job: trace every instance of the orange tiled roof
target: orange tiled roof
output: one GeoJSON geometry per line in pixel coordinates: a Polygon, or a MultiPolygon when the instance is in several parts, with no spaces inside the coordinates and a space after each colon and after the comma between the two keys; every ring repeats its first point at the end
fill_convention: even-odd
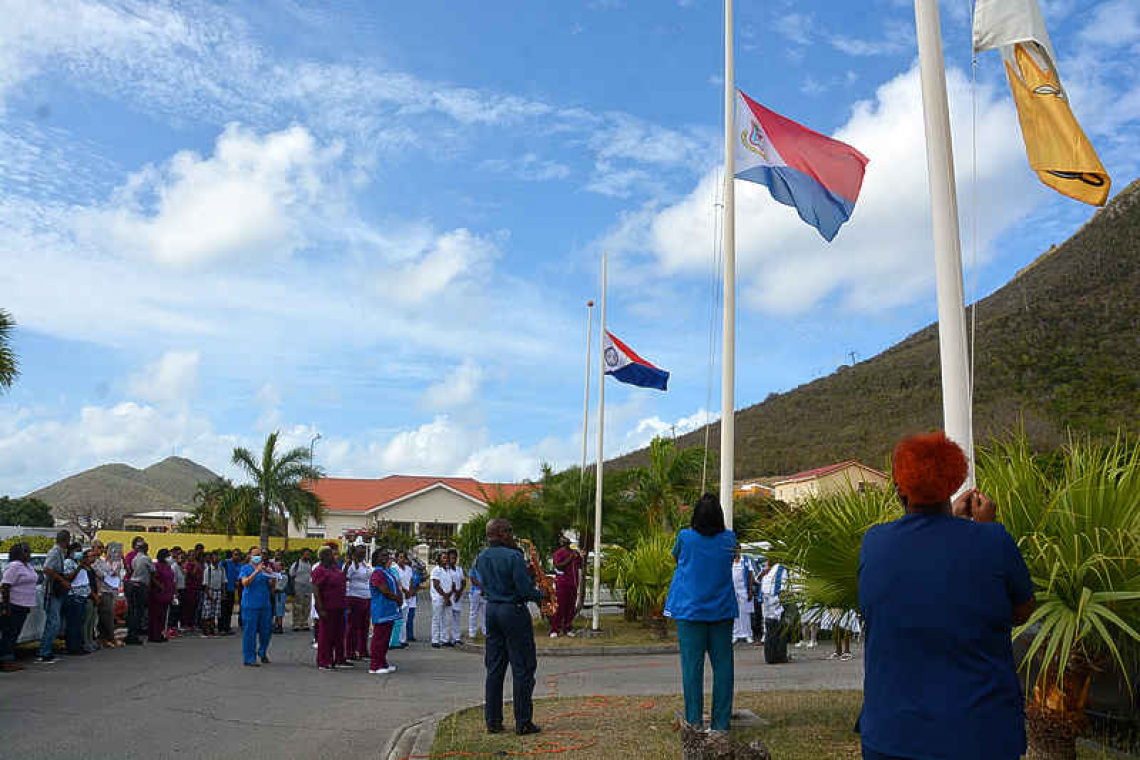
{"type": "Polygon", "coordinates": [[[855,460],[847,460],[842,462],[802,472],[774,481],[773,485],[813,479],[821,477],[846,468],[852,466],[857,466],[880,475],[884,478],[888,477],[886,474],[874,468],[862,464],[855,460]]]}
{"type": "Polygon", "coordinates": [[[526,484],[482,483],[471,478],[455,478],[394,475],[378,479],[325,478],[312,482],[304,482],[301,486],[317,494],[325,504],[326,510],[333,512],[368,512],[437,484],[442,484],[481,502],[486,502],[482,492],[484,489],[488,496],[495,497],[499,492],[508,497],[520,491],[528,490],[534,487],[526,484]]]}

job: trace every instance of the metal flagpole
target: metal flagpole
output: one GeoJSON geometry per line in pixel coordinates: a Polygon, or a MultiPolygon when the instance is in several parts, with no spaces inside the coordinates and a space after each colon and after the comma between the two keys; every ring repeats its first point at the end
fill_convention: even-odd
{"type": "Polygon", "coordinates": [[[937,0],[915,0],[915,9],[924,113],[929,185],[931,197],[937,291],[944,422],[946,435],[960,445],[968,458],[970,469],[964,489],[974,486],[974,457],[970,402],[969,371],[958,211],[943,51],[937,0]]]}
{"type": "Polygon", "coordinates": [[[726,527],[732,529],[734,468],[734,432],[735,296],[734,164],[735,100],[733,42],[733,0],[725,0],[724,138],[725,161],[724,172],[724,213],[722,227],[723,270],[724,284],[723,288],[722,407],[720,427],[720,497],[726,527]]]}
{"type": "Polygon", "coordinates": [[[599,631],[601,543],[604,441],[605,355],[607,264],[606,253],[603,253],[601,271],[599,378],[597,441],[596,487],[595,498],[595,524],[594,545],[592,630],[599,631]]]}
{"type": "Polygon", "coordinates": [[[592,352],[591,348],[592,326],[592,310],[594,303],[591,299],[587,304],[586,358],[585,371],[583,421],[582,446],[580,481],[584,479],[587,455],[588,416],[592,352]]]}

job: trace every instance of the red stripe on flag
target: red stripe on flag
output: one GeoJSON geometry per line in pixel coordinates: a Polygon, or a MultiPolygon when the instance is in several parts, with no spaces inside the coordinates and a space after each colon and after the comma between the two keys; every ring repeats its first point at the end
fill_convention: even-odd
{"type": "Polygon", "coordinates": [[[816,132],[761,105],[742,92],[738,90],[755,117],[760,122],[772,143],[787,165],[812,177],[826,189],[853,203],[857,200],[863,179],[865,167],[869,160],[856,149],[851,146],[816,132]]]}
{"type": "Polygon", "coordinates": [[[634,362],[656,369],[660,369],[642,358],[620,340],[607,330],[606,333],[616,346],[634,362]]]}

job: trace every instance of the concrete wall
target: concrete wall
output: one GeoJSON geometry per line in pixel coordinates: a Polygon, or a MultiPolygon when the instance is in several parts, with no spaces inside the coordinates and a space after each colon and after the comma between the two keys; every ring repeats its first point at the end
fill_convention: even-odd
{"type": "Polygon", "coordinates": [[[853,464],[843,469],[830,473],[818,478],[775,485],[775,498],[788,503],[797,503],[815,496],[825,496],[844,490],[857,490],[862,482],[872,486],[884,487],[888,485],[888,479],[875,471],[853,464]]]}

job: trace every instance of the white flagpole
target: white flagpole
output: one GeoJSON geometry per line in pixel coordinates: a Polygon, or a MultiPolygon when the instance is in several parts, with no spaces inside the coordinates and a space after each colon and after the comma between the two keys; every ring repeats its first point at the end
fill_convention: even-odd
{"type": "Polygon", "coordinates": [[[585,371],[582,448],[580,478],[584,478],[587,454],[588,417],[592,353],[591,348],[592,326],[592,310],[594,303],[591,299],[587,304],[586,358],[585,371]]]}
{"type": "Polygon", "coordinates": [[[735,298],[734,161],[735,103],[733,29],[733,0],[725,0],[724,8],[725,24],[724,119],[724,214],[722,227],[723,233],[723,326],[720,449],[720,498],[726,527],[733,528],[734,431],[735,298]]]}
{"type": "Polygon", "coordinates": [[[931,197],[938,307],[944,424],[946,434],[963,448],[971,465],[965,488],[974,485],[974,459],[967,341],[958,211],[938,0],[915,0],[915,8],[924,112],[929,187],[931,197]]]}
{"type": "Polygon", "coordinates": [[[601,545],[604,443],[605,356],[607,268],[606,254],[603,252],[601,273],[599,378],[597,441],[596,489],[595,496],[595,524],[594,545],[592,630],[599,631],[601,545]]]}

